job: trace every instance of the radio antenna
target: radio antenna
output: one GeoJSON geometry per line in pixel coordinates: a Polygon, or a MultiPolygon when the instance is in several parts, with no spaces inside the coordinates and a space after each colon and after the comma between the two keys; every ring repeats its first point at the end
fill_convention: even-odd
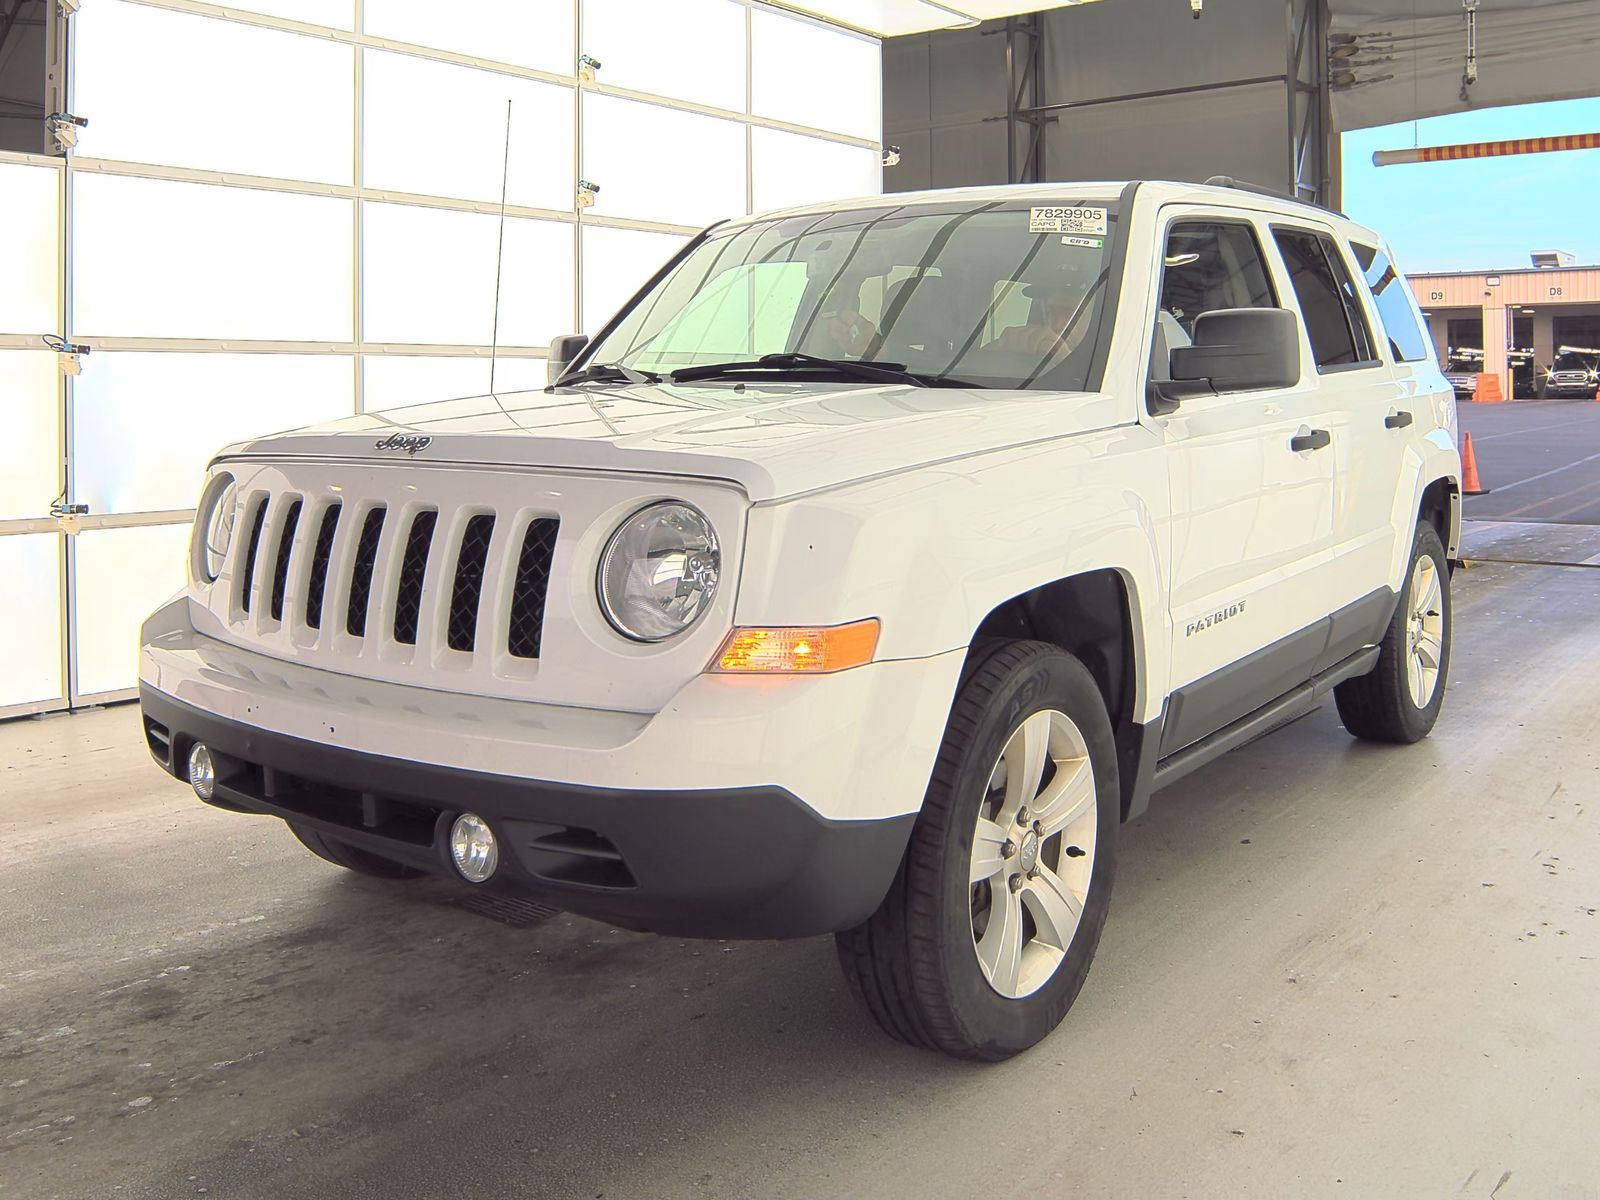
{"type": "Polygon", "coordinates": [[[500,297],[508,175],[512,101],[508,97],[505,133],[505,145],[502,175],[502,192],[499,217],[499,229],[497,247],[496,272],[491,347],[491,367],[489,381],[489,391],[492,396],[495,390],[495,375],[498,335],[498,316],[500,297]]]}

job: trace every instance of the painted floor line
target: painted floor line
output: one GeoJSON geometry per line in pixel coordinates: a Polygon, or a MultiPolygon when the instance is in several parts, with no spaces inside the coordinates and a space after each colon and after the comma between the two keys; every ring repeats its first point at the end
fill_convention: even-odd
{"type": "Polygon", "coordinates": [[[1577,466],[1600,459],[1600,451],[1559,467],[1548,470],[1512,483],[1498,485],[1494,490],[1502,493],[1549,477],[1577,466]]]}
{"type": "Polygon", "coordinates": [[[1470,564],[1483,563],[1493,563],[1515,565],[1530,565],[1554,567],[1571,567],[1593,569],[1600,569],[1600,554],[1579,562],[1520,558],[1506,558],[1477,555],[1469,555],[1464,561],[1470,564]]]}
{"type": "Polygon", "coordinates": [[[1475,444],[1507,437],[1518,436],[1556,429],[1572,427],[1570,422],[1560,422],[1547,425],[1479,435],[1474,435],[1475,444]]]}
{"type": "MultiPolygon", "coordinates": [[[[1556,495],[1542,498],[1501,514],[1502,518],[1509,520],[1531,514],[1600,487],[1600,476],[1556,495]]],[[[1565,523],[1564,519],[1582,513],[1590,507],[1594,501],[1590,499],[1558,512],[1547,512],[1544,518],[1554,523],[1565,523]]]]}

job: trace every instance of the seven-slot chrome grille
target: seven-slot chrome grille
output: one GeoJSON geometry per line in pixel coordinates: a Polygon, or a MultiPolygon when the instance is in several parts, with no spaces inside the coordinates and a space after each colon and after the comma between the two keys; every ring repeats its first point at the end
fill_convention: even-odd
{"type": "MultiPolygon", "coordinates": [[[[254,656],[233,661],[260,686],[288,689],[315,705],[318,682],[303,669],[419,689],[416,713],[440,711],[450,694],[509,699],[565,708],[654,713],[704,670],[731,628],[747,500],[736,487],[712,479],[470,461],[364,461],[358,457],[283,456],[221,458],[213,468],[233,475],[237,496],[231,545],[215,583],[195,577],[190,592],[196,633],[254,656]],[[676,639],[649,647],[625,639],[605,619],[596,592],[597,565],[608,539],[633,512],[663,500],[683,500],[706,512],[722,537],[724,585],[707,617],[676,639]]],[[[533,723],[567,720],[552,709],[528,709],[523,719],[533,723]]],[[[331,737],[354,736],[349,720],[328,726],[331,737]]],[[[396,695],[378,687],[371,702],[396,704],[396,695]]],[[[372,444],[364,437],[348,439],[356,453],[372,444]]],[[[429,453],[453,451],[436,440],[429,453]]]]}
{"type": "Polygon", "coordinates": [[[485,505],[430,503],[426,496],[354,498],[328,489],[249,490],[240,506],[239,536],[232,550],[231,627],[253,641],[284,637],[300,650],[316,650],[346,658],[383,657],[394,649],[415,654],[448,651],[464,662],[485,651],[535,665],[540,654],[546,605],[560,525],[559,518],[521,509],[499,514],[485,505]]]}

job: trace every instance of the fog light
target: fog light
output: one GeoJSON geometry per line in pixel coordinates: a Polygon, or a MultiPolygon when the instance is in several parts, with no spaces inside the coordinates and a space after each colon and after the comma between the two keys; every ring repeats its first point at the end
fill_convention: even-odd
{"type": "Polygon", "coordinates": [[[451,854],[455,868],[462,877],[470,882],[481,883],[489,879],[497,868],[498,852],[495,837],[485,821],[474,813],[463,813],[454,822],[451,831],[451,854]]]}
{"type": "Polygon", "coordinates": [[[202,743],[196,743],[191,750],[188,759],[188,778],[197,796],[203,801],[211,801],[215,793],[216,770],[212,755],[207,747],[202,743]]]}

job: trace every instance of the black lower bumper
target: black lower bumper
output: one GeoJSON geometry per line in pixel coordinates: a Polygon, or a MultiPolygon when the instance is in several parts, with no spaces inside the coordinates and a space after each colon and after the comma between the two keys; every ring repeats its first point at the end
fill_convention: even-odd
{"type": "Polygon", "coordinates": [[[909,836],[914,814],[874,821],[834,821],[823,818],[780,787],[685,792],[605,789],[487,774],[380,756],[264,731],[198,710],[148,688],[140,688],[145,732],[154,757],[168,772],[185,781],[188,752],[199,741],[221,756],[214,806],[279,817],[396,862],[456,878],[448,857],[448,830],[456,815],[469,810],[487,819],[502,847],[501,866],[485,888],[538,897],[562,908],[631,928],[695,937],[800,937],[846,929],[871,915],[889,888],[909,836]]]}

